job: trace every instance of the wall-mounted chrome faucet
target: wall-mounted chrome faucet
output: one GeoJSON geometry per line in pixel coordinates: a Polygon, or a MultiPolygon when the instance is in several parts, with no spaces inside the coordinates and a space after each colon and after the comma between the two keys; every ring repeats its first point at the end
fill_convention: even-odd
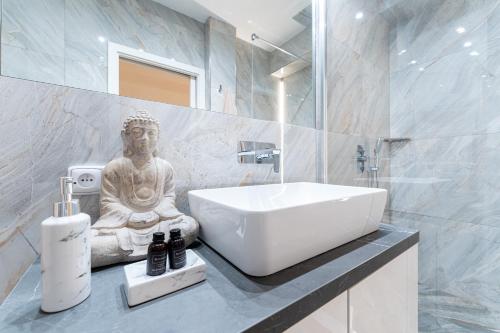
{"type": "Polygon", "coordinates": [[[277,148],[274,143],[268,143],[248,141],[240,141],[238,144],[238,152],[237,154],[239,163],[264,164],[273,164],[273,168],[274,172],[279,173],[280,171],[280,162],[281,150],[277,148]]]}
{"type": "Polygon", "coordinates": [[[376,142],[375,146],[373,150],[373,159],[369,156],[365,155],[365,150],[362,145],[357,145],[357,152],[358,156],[356,158],[359,170],[364,173],[365,168],[365,163],[369,163],[367,173],[368,171],[368,187],[379,187],[379,177],[378,173],[380,169],[380,161],[381,153],[385,139],[383,137],[379,137],[376,142]],[[374,164],[371,163],[372,160],[374,160],[374,164]]]}
{"type": "Polygon", "coordinates": [[[362,145],[358,145],[357,147],[357,151],[358,157],[357,155],[356,160],[358,165],[358,169],[363,173],[365,169],[365,163],[367,162],[368,158],[365,154],[365,150],[362,145]]]}

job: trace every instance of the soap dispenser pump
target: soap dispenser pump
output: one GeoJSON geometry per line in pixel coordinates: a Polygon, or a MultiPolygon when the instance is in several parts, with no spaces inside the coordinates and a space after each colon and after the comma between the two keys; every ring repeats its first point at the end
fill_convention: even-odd
{"type": "Polygon", "coordinates": [[[72,177],[60,177],[61,202],[54,203],[53,216],[43,221],[41,225],[41,262],[42,284],[42,298],[41,309],[46,312],[58,312],[74,306],[82,302],[90,295],[91,287],[91,276],[90,216],[80,212],[78,199],[72,199],[72,187],[73,181],[72,177]]]}

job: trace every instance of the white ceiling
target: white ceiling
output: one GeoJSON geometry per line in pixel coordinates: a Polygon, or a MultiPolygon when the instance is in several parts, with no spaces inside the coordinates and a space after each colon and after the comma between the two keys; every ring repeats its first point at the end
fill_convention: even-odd
{"type": "MultiPolygon", "coordinates": [[[[251,42],[251,34],[255,33],[261,37],[274,43],[280,45],[302,31],[305,27],[292,18],[303,9],[311,4],[311,0],[153,0],[174,10],[184,14],[204,23],[208,17],[212,16],[223,20],[236,27],[238,38],[251,42]]],[[[268,48],[265,44],[257,42],[256,45],[266,49],[268,48]]]]}

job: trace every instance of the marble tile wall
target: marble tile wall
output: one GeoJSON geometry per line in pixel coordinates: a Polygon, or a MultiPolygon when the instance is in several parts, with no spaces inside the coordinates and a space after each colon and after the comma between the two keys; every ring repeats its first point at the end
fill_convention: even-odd
{"type": "Polygon", "coordinates": [[[202,68],[205,66],[205,49],[204,24],[172,10],[154,1],[128,0],[36,0],[3,0],[2,20],[2,75],[52,83],[97,91],[107,91],[107,41],[113,42],[161,56],[202,68]],[[104,37],[103,42],[99,41],[99,37],[104,37]]]}
{"type": "MultiPolygon", "coordinates": [[[[0,139],[3,143],[0,148],[0,221],[0,302],[4,299],[18,279],[38,255],[40,237],[39,230],[40,222],[51,214],[51,203],[58,199],[58,177],[65,175],[68,166],[89,163],[104,164],[121,154],[120,129],[124,118],[143,108],[160,120],[160,155],[171,162],[176,172],[177,204],[182,211],[189,213],[186,191],[197,188],[232,186],[280,182],[280,175],[273,172],[272,165],[238,164],[235,155],[238,140],[248,140],[280,143],[280,123],[246,118],[220,113],[203,111],[72,88],[5,77],[0,77],[0,139]]],[[[316,130],[286,124],[284,130],[284,181],[316,181],[316,130]]],[[[98,215],[98,195],[81,197],[82,210],[90,214],[94,222],[98,215]]]]}
{"type": "Polygon", "coordinates": [[[279,84],[279,80],[271,75],[271,61],[272,53],[240,39],[237,39],[236,46],[236,104],[237,114],[243,116],[248,116],[259,119],[279,121],[279,110],[278,105],[279,97],[278,92],[279,84]]]}
{"type": "Polygon", "coordinates": [[[252,100],[252,96],[253,86],[252,82],[253,70],[253,63],[252,44],[237,38],[236,43],[236,107],[238,115],[248,117],[253,117],[252,100]]]}
{"type": "Polygon", "coordinates": [[[236,58],[236,48],[237,44],[236,31],[235,27],[212,17],[206,21],[205,33],[206,51],[207,93],[210,97],[210,110],[217,112],[221,112],[233,114],[237,114],[236,105],[236,58]]]}
{"type": "Polygon", "coordinates": [[[409,143],[393,145],[391,149],[391,215],[393,223],[411,226],[421,231],[420,304],[420,332],[491,332],[500,330],[500,287],[498,283],[500,250],[498,239],[500,228],[500,202],[498,166],[500,162],[500,112],[498,108],[500,97],[499,73],[500,63],[500,1],[460,1],[446,0],[417,2],[401,0],[387,10],[392,22],[390,36],[390,131],[392,137],[403,136],[412,138],[409,143]]]}
{"type": "MultiPolygon", "coordinates": [[[[368,186],[368,164],[374,164],[373,160],[366,164],[364,173],[358,169],[356,159],[358,145],[363,145],[367,155],[373,156],[373,151],[378,137],[389,137],[389,24],[381,14],[378,2],[367,0],[339,0],[327,2],[327,72],[328,160],[328,182],[335,184],[368,186]],[[355,19],[360,12],[362,17],[355,19]]],[[[381,187],[390,188],[388,177],[390,173],[388,147],[384,144],[379,174],[381,187]]]]}
{"type": "Polygon", "coordinates": [[[253,70],[252,85],[252,105],[254,117],[258,119],[271,120],[279,121],[279,97],[278,93],[279,89],[279,80],[271,75],[271,53],[258,47],[252,47],[253,70]]]}
{"type": "Polygon", "coordinates": [[[308,127],[315,127],[315,107],[313,84],[313,79],[312,66],[310,65],[303,69],[290,75],[283,79],[284,85],[284,100],[286,113],[287,123],[308,127]]]}

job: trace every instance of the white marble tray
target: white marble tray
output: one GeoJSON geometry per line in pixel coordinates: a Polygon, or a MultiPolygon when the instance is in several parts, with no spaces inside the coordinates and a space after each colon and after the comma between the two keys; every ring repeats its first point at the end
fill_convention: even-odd
{"type": "Polygon", "coordinates": [[[147,276],[146,271],[147,260],[145,260],[124,266],[125,282],[124,286],[128,301],[128,306],[133,306],[150,300],[173,292],[202,281],[206,279],[206,264],[193,250],[186,250],[186,266],[180,269],[174,270],[167,270],[164,274],[157,276],[147,276]]]}

